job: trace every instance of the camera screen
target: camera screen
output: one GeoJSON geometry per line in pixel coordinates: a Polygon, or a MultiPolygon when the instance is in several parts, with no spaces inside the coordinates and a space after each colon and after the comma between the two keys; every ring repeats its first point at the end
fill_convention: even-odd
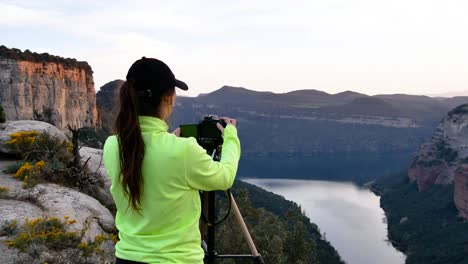
{"type": "Polygon", "coordinates": [[[180,126],[181,130],[181,132],[180,136],[185,138],[192,137],[196,138],[197,140],[198,134],[198,125],[196,124],[190,124],[188,125],[182,125],[180,126]]]}

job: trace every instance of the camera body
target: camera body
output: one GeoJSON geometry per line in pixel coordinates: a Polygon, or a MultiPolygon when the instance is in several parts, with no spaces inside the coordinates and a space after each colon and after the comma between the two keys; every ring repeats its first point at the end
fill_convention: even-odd
{"type": "Polygon", "coordinates": [[[225,127],[226,127],[226,123],[215,115],[207,115],[197,124],[188,124],[180,126],[181,130],[180,137],[194,137],[197,141],[199,145],[206,149],[209,154],[214,150],[221,146],[223,142],[222,133],[217,127],[218,123],[225,127]]]}

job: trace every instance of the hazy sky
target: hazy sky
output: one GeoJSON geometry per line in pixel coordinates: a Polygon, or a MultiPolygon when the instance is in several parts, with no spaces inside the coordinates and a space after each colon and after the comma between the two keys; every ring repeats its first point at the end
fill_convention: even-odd
{"type": "Polygon", "coordinates": [[[187,82],[191,88],[190,95],[212,91],[224,85],[242,86],[250,89],[280,92],[301,89],[317,89],[332,93],[349,90],[370,94],[386,93],[441,94],[454,91],[468,91],[468,1],[464,0],[291,0],[287,1],[259,0],[138,1],[44,0],[14,1],[0,0],[0,43],[7,46],[75,58],[88,61],[94,70],[96,89],[111,80],[124,78],[131,63],[142,56],[159,58],[169,65],[177,77],[187,82]]]}

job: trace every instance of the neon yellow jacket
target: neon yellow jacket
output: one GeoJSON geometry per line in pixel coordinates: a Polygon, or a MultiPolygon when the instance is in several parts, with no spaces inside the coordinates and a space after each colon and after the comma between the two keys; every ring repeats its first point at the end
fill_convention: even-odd
{"type": "Polygon", "coordinates": [[[133,211],[129,205],[128,199],[124,194],[120,181],[119,152],[117,136],[110,136],[105,143],[103,153],[104,166],[111,180],[110,190],[117,207],[116,226],[119,231],[119,241],[116,245],[116,256],[120,258],[147,263],[203,263],[204,252],[201,247],[201,236],[199,230],[199,222],[201,206],[198,190],[225,190],[232,186],[237,170],[240,153],[240,144],[235,126],[227,125],[224,131],[224,142],[222,150],[222,157],[220,162],[213,161],[203,148],[199,146],[194,138],[180,138],[167,132],[168,128],[167,124],[158,118],[140,115],[139,120],[145,147],[145,153],[142,165],[142,172],[144,183],[140,214],[133,211]]]}

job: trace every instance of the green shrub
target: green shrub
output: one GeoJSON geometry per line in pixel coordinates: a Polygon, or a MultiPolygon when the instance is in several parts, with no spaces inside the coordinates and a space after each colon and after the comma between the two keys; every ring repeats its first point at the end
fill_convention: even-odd
{"type": "Polygon", "coordinates": [[[91,128],[87,127],[84,127],[79,129],[79,141],[85,145],[86,146],[94,148],[102,148],[105,142],[110,133],[106,133],[104,130],[100,129],[91,128]]]}
{"type": "Polygon", "coordinates": [[[448,113],[448,116],[451,117],[454,115],[463,115],[468,114],[468,104],[462,104],[464,105],[460,105],[455,108],[448,113]]]}
{"type": "Polygon", "coordinates": [[[464,157],[466,158],[461,159],[461,163],[464,164],[468,164],[468,157],[464,157]]]}
{"type": "Polygon", "coordinates": [[[9,188],[4,186],[0,186],[0,198],[1,198],[5,197],[7,193],[8,193],[10,189],[9,188]]]}
{"type": "Polygon", "coordinates": [[[5,221],[3,225],[0,228],[0,236],[10,236],[16,233],[16,232],[18,228],[16,219],[12,221],[5,221]]]}
{"type": "Polygon", "coordinates": [[[6,115],[2,106],[0,104],[0,123],[4,123],[6,120],[6,115]]]}
{"type": "Polygon", "coordinates": [[[417,165],[419,165],[425,167],[429,167],[441,165],[444,162],[441,160],[437,159],[433,159],[431,160],[419,160],[417,161],[417,165]]]}
{"type": "Polygon", "coordinates": [[[53,114],[53,110],[51,108],[45,107],[44,107],[41,113],[34,109],[33,112],[33,118],[34,120],[46,122],[50,124],[55,125],[55,124],[52,119],[53,114]]]}
{"type": "Polygon", "coordinates": [[[17,161],[7,166],[6,167],[3,171],[4,173],[11,174],[16,173],[20,167],[22,167],[24,165],[24,161],[17,161]]]}
{"type": "Polygon", "coordinates": [[[458,156],[458,152],[449,147],[445,141],[441,141],[437,143],[437,158],[439,159],[443,159],[447,162],[450,163],[454,161],[458,156]]]}

